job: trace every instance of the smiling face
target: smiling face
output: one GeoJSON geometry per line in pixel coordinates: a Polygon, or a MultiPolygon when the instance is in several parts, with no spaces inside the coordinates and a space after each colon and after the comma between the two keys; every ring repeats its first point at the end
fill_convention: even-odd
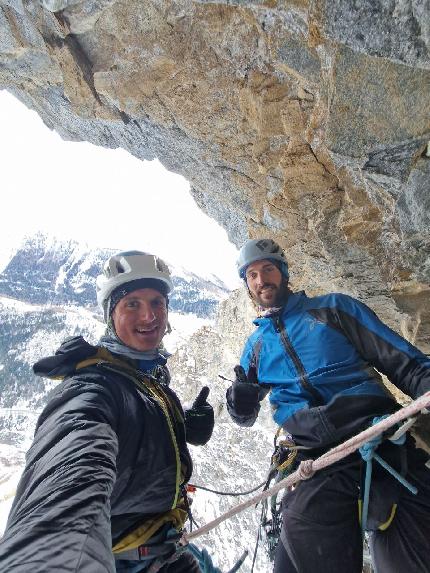
{"type": "Polygon", "coordinates": [[[259,305],[264,308],[269,308],[280,305],[282,302],[286,291],[284,278],[276,265],[268,259],[258,261],[254,262],[249,265],[246,270],[246,282],[249,290],[252,296],[259,305]]]}
{"type": "Polygon", "coordinates": [[[158,347],[166,331],[168,316],[168,312],[166,298],[157,290],[150,288],[143,288],[131,292],[119,300],[112,313],[112,318],[116,334],[123,343],[132,348],[139,351],[145,351],[152,350],[158,347]]]}

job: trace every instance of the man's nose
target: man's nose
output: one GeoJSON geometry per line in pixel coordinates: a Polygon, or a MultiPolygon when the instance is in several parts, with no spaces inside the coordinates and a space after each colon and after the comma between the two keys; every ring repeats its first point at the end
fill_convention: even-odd
{"type": "Polygon", "coordinates": [[[155,313],[151,305],[147,303],[142,303],[140,306],[139,311],[139,315],[140,319],[145,321],[146,322],[151,322],[155,320],[155,313]]]}
{"type": "Polygon", "coordinates": [[[256,274],[255,281],[256,286],[261,286],[264,284],[264,280],[263,273],[259,272],[256,274]]]}

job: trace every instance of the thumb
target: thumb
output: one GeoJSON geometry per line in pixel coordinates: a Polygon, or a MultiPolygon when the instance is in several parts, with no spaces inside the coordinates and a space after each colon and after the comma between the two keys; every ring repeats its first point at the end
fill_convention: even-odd
{"type": "Polygon", "coordinates": [[[204,405],[208,397],[210,390],[208,386],[203,386],[193,403],[193,407],[198,407],[204,405]]]}
{"type": "Polygon", "coordinates": [[[236,365],[234,368],[235,375],[238,382],[246,383],[248,381],[247,378],[244,368],[240,365],[236,365]]]}

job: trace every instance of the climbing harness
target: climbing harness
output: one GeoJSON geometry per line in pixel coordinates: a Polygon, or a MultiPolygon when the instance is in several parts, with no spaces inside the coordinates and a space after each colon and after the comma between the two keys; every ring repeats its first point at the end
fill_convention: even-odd
{"type": "Polygon", "coordinates": [[[176,546],[182,535],[182,530],[179,530],[170,523],[165,523],[159,530],[146,541],[136,547],[124,550],[113,549],[115,560],[120,561],[124,560],[129,561],[139,561],[146,562],[164,561],[176,553],[176,546]]]}
{"type": "MultiPolygon", "coordinates": [[[[222,573],[220,569],[214,566],[212,559],[206,549],[200,549],[193,544],[184,544],[180,542],[182,533],[175,535],[175,530],[172,528],[167,537],[164,535],[162,540],[158,544],[154,543],[152,538],[146,546],[139,547],[140,554],[133,558],[142,560],[142,555],[152,558],[157,557],[154,561],[148,568],[147,573],[156,573],[163,567],[176,561],[185,551],[189,551],[198,561],[202,573],[222,573]]],[[[222,492],[218,492],[202,486],[197,486],[193,484],[188,484],[182,488],[183,506],[187,512],[190,525],[190,532],[192,532],[193,525],[199,526],[194,519],[191,509],[191,503],[188,495],[200,489],[223,495],[245,495],[249,492],[238,492],[232,493],[222,492]]],[[[240,568],[249,553],[246,549],[234,565],[227,573],[236,573],[240,568]]],[[[117,558],[123,558],[121,553],[117,558]]],[[[252,491],[256,491],[254,487],[252,491]]]]}
{"type": "MultiPolygon", "coordinates": [[[[366,465],[366,469],[364,483],[359,501],[359,516],[363,537],[367,531],[369,503],[372,475],[372,463],[374,459],[388,472],[413,494],[416,495],[418,491],[416,487],[411,484],[398,472],[375,452],[384,439],[387,439],[394,444],[400,446],[404,445],[406,440],[406,433],[416,420],[416,417],[412,417],[403,423],[392,435],[385,438],[382,433],[363,444],[359,449],[359,451],[366,465]]],[[[383,531],[389,527],[394,518],[397,508],[397,504],[393,504],[389,517],[385,523],[379,525],[377,528],[383,531]]],[[[388,415],[380,417],[374,418],[372,424],[375,425],[388,417],[388,415]]]]}

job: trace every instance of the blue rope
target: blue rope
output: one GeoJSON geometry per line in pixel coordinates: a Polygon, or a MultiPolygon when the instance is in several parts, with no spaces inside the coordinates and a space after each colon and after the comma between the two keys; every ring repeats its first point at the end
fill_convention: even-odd
{"type": "Polygon", "coordinates": [[[187,545],[187,550],[198,560],[200,568],[203,573],[222,573],[220,569],[214,566],[213,562],[208,552],[204,549],[201,550],[194,544],[191,543],[187,545]]]}
{"type": "Polygon", "coordinates": [[[366,530],[367,524],[368,513],[369,503],[370,489],[372,473],[372,460],[366,460],[366,470],[364,491],[362,511],[361,520],[361,525],[363,537],[366,530]]]}
{"type": "MultiPolygon", "coordinates": [[[[198,561],[202,573],[222,573],[219,568],[215,567],[209,554],[206,549],[199,549],[194,543],[189,543],[186,548],[198,561]]],[[[248,551],[245,551],[240,558],[235,564],[232,569],[230,569],[228,573],[236,573],[240,568],[248,554],[248,551]]]]}
{"type": "MultiPolygon", "coordinates": [[[[375,451],[379,446],[383,440],[382,435],[378,435],[364,444],[359,450],[362,457],[366,464],[366,470],[363,501],[361,521],[361,525],[363,536],[366,530],[368,514],[370,492],[372,473],[372,462],[374,458],[388,472],[413,494],[417,494],[418,490],[400,474],[378,455],[375,451]]],[[[390,440],[397,445],[404,445],[406,438],[406,434],[402,434],[397,440],[390,440]]],[[[372,425],[374,425],[388,417],[388,415],[373,418],[372,425]]]]}
{"type": "Polygon", "coordinates": [[[374,452],[374,457],[380,464],[383,467],[405,487],[413,494],[416,495],[419,490],[409,482],[395,470],[377,454],[374,452]]]}

